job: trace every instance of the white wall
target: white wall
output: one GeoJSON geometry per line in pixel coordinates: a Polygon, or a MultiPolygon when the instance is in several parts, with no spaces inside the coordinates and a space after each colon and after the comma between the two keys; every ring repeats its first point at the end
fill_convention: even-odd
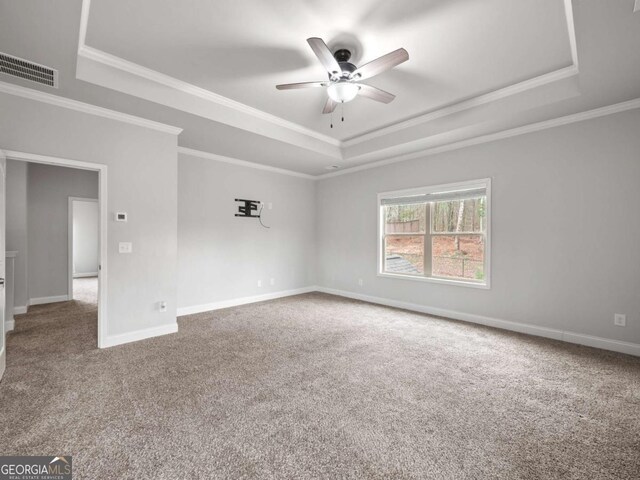
{"type": "Polygon", "coordinates": [[[181,154],[179,158],[178,175],[178,306],[184,308],[311,286],[314,282],[315,250],[315,181],[181,154]],[[234,217],[238,206],[234,198],[244,198],[272,203],[273,209],[263,211],[263,221],[270,229],[263,228],[256,219],[234,217]],[[262,281],[262,287],[257,286],[258,279],[262,281]],[[269,284],[272,277],[275,281],[274,285],[269,284]]]}
{"type": "Polygon", "coordinates": [[[636,210],[640,203],[640,110],[619,114],[441,154],[326,179],[319,182],[317,193],[318,223],[318,282],[321,286],[421,305],[630,342],[640,343],[640,216],[636,210]],[[376,195],[380,192],[482,178],[492,177],[492,288],[486,290],[379,277],[376,273],[377,208],[376,195]],[[613,326],[613,313],[626,313],[627,328],[613,326]],[[357,278],[363,278],[364,286],[358,287],[357,278]]]}
{"type": "Polygon", "coordinates": [[[28,163],[7,160],[6,191],[6,250],[11,251],[18,251],[18,255],[15,260],[14,287],[14,307],[26,307],[29,296],[27,274],[28,263],[27,240],[27,195],[28,163]]]}
{"type": "Polygon", "coordinates": [[[73,216],[73,272],[74,276],[82,276],[97,275],[99,262],[99,206],[97,202],[75,200],[72,202],[73,216]]]}
{"type": "Polygon", "coordinates": [[[119,335],[148,329],[152,332],[170,331],[176,324],[177,195],[177,136],[143,127],[0,93],[0,149],[20,151],[108,165],[108,179],[107,204],[110,217],[107,229],[108,296],[106,300],[109,320],[107,335],[117,341],[125,341],[119,335]],[[133,254],[118,254],[118,242],[129,241],[133,243],[133,254]],[[115,211],[126,211],[130,215],[127,223],[114,222],[111,217],[115,211]],[[167,312],[160,312],[157,303],[162,300],[167,301],[167,312]]]}
{"type": "Polygon", "coordinates": [[[31,163],[28,172],[28,253],[29,257],[28,278],[30,299],[64,296],[68,294],[68,197],[73,196],[91,198],[98,198],[98,172],[64,167],[31,163]]]}

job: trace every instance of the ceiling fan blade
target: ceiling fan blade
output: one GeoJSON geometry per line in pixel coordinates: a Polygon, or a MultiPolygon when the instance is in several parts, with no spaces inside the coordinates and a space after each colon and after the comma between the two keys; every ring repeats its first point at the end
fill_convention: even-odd
{"type": "Polygon", "coordinates": [[[306,40],[324,67],[331,76],[339,76],[342,70],[337,61],[325,43],[321,38],[313,37],[306,40]]]}
{"type": "Polygon", "coordinates": [[[277,90],[298,89],[317,87],[324,87],[329,85],[329,82],[317,81],[319,82],[306,82],[298,83],[284,84],[276,85],[277,90]]]}
{"type": "Polygon", "coordinates": [[[359,96],[363,96],[376,101],[387,104],[395,99],[395,95],[392,94],[373,86],[362,84],[358,84],[360,88],[359,93],[358,91],[359,96]]]}
{"type": "Polygon", "coordinates": [[[358,80],[369,78],[384,72],[410,59],[408,53],[404,48],[400,48],[374,60],[356,69],[350,76],[351,79],[358,80]]]}
{"type": "Polygon", "coordinates": [[[328,114],[332,113],[335,109],[337,107],[338,103],[333,101],[330,97],[328,97],[322,112],[324,114],[328,114]]]}

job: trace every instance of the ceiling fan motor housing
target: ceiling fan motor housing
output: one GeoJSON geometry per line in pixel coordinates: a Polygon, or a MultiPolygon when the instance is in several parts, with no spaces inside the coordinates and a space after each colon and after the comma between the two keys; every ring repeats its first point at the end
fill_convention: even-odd
{"type": "MultiPolygon", "coordinates": [[[[351,52],[346,49],[339,49],[334,53],[334,57],[338,63],[341,69],[341,73],[340,78],[345,78],[349,76],[353,72],[358,68],[353,64],[348,61],[351,56],[351,52]]],[[[330,79],[334,79],[333,78],[330,72],[329,75],[330,79]]]]}
{"type": "Polygon", "coordinates": [[[334,52],[334,57],[339,63],[342,62],[348,62],[351,56],[351,54],[350,50],[346,49],[339,49],[334,52]]]}

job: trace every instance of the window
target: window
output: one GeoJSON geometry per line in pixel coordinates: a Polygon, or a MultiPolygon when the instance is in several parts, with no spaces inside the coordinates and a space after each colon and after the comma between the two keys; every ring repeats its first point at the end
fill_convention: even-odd
{"type": "Polygon", "coordinates": [[[429,187],[379,194],[379,275],[489,288],[489,221],[490,179],[476,181],[429,187]]]}

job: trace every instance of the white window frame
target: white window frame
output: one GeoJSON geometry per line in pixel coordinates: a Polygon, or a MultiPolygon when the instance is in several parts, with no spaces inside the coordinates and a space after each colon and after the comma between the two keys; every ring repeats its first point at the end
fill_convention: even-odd
{"type": "MultiPolygon", "coordinates": [[[[378,215],[377,276],[383,277],[431,283],[460,286],[484,289],[490,289],[491,283],[491,215],[492,211],[491,200],[491,178],[480,179],[446,184],[441,184],[409,189],[379,193],[377,197],[378,215]],[[486,189],[486,210],[485,219],[486,223],[484,261],[484,281],[480,282],[476,281],[424,276],[389,273],[384,271],[384,239],[385,235],[384,228],[384,209],[381,203],[383,199],[425,194],[442,193],[468,189],[474,187],[482,187],[486,189]]],[[[425,237],[430,235],[431,228],[431,218],[429,217],[430,225],[426,226],[425,237]]]]}

